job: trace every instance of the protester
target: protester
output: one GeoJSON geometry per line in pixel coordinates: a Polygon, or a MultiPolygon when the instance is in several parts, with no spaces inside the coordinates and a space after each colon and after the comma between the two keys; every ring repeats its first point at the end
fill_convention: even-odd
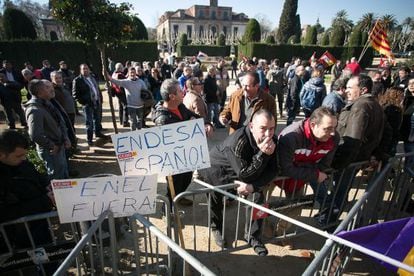
{"type": "Polygon", "coordinates": [[[283,110],[284,94],[285,82],[284,73],[283,69],[279,66],[280,62],[277,58],[272,62],[270,70],[267,73],[266,77],[269,83],[269,90],[271,95],[276,99],[277,96],[278,105],[278,109],[280,118],[283,118],[283,110]]]}
{"type": "MultiPolygon", "coordinates": [[[[199,116],[186,108],[182,102],[184,96],[178,81],[173,79],[167,79],[163,81],[160,92],[162,99],[156,106],[154,111],[153,118],[155,125],[163,125],[185,121],[195,118],[199,118],[199,116]]],[[[177,174],[172,176],[174,189],[176,195],[185,191],[191,182],[192,176],[192,172],[184,172],[186,173],[177,174]]],[[[179,202],[181,205],[192,205],[192,201],[183,197],[179,202]]],[[[211,125],[207,124],[206,127],[206,131],[207,135],[210,135],[212,131],[211,125]]],[[[173,199],[169,188],[168,187],[167,195],[171,203],[173,199]]],[[[169,181],[167,178],[167,184],[169,181]]]]}
{"type": "Polygon", "coordinates": [[[205,123],[211,124],[208,114],[207,110],[207,106],[203,98],[202,97],[203,88],[203,84],[198,78],[194,77],[186,81],[188,82],[187,83],[188,90],[187,94],[184,96],[183,103],[187,109],[198,115],[202,118],[204,119],[205,123]]]}
{"type": "Polygon", "coordinates": [[[243,88],[233,92],[228,103],[220,114],[219,121],[224,125],[229,125],[229,134],[242,127],[248,125],[252,114],[259,109],[263,108],[269,110],[276,118],[276,110],[275,99],[270,95],[261,90],[259,84],[259,77],[257,73],[253,72],[247,72],[242,81],[242,86],[243,88]]]}
{"type": "Polygon", "coordinates": [[[77,101],[83,106],[85,117],[85,122],[87,135],[87,139],[88,145],[93,146],[93,134],[95,131],[95,137],[107,139],[107,136],[102,133],[102,127],[101,123],[102,119],[102,102],[103,100],[101,92],[95,78],[91,75],[89,67],[87,64],[80,64],[80,75],[73,80],[72,93],[77,101]]]}
{"type": "Polygon", "coordinates": [[[326,87],[324,83],[324,70],[323,66],[319,66],[312,70],[311,78],[304,84],[300,92],[300,102],[301,106],[306,118],[310,117],[311,113],[317,108],[321,106],[324,99],[326,95],[326,87]]]}
{"type": "Polygon", "coordinates": [[[32,99],[25,104],[25,109],[28,125],[28,132],[32,141],[36,144],[36,149],[40,157],[44,162],[50,179],[64,179],[69,177],[68,166],[65,151],[71,147],[71,143],[69,139],[67,130],[64,119],[60,114],[58,109],[55,108],[51,101],[55,96],[53,85],[50,81],[44,80],[32,80],[29,84],[29,91],[32,95],[32,99]]]}
{"type": "Polygon", "coordinates": [[[290,79],[288,88],[288,92],[286,98],[287,118],[288,116],[286,126],[290,125],[295,119],[300,110],[300,97],[299,99],[300,92],[303,86],[303,82],[302,78],[305,72],[304,66],[300,65],[295,68],[295,72],[294,76],[290,79]]]}
{"type": "MultiPolygon", "coordinates": [[[[276,141],[274,134],[276,125],[273,113],[265,109],[259,109],[253,115],[248,125],[243,126],[230,135],[220,144],[211,149],[210,154],[210,158],[212,166],[210,168],[199,171],[201,178],[214,185],[220,185],[232,182],[237,179],[246,183],[240,184],[236,191],[240,194],[254,196],[254,202],[260,204],[264,202],[263,188],[277,175],[276,141]]],[[[247,207],[246,214],[246,224],[244,238],[259,256],[266,256],[268,252],[260,237],[263,219],[252,220],[251,229],[248,222],[250,221],[251,209],[247,207]]],[[[223,196],[216,192],[212,194],[211,210],[212,214],[212,224],[214,239],[218,246],[226,248],[227,244],[225,237],[223,237],[222,211],[223,207],[223,196]]]]}
{"type": "Polygon", "coordinates": [[[350,78],[340,78],[335,82],[334,86],[335,85],[332,89],[333,91],[328,94],[324,99],[322,103],[322,106],[326,107],[333,111],[336,114],[340,114],[341,110],[345,107],[346,103],[346,85],[349,79],[350,78]]]}

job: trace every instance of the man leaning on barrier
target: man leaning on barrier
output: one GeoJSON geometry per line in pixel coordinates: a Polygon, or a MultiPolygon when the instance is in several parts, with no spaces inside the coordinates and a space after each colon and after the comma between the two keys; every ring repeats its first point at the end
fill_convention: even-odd
{"type": "MultiPolygon", "coordinates": [[[[249,124],[237,130],[220,144],[214,147],[210,152],[211,167],[200,171],[199,173],[202,179],[213,185],[221,185],[229,183],[237,179],[250,184],[241,184],[237,189],[238,193],[242,195],[254,195],[254,201],[259,204],[264,202],[264,196],[262,190],[277,174],[277,158],[275,150],[277,139],[274,135],[275,129],[275,121],[273,113],[265,109],[260,109],[253,114],[249,124]]],[[[223,247],[227,246],[225,239],[222,234],[223,208],[223,198],[222,194],[215,192],[212,196],[211,208],[212,214],[212,226],[214,238],[218,246],[223,247]]],[[[246,220],[245,239],[259,256],[265,256],[269,253],[260,238],[262,222],[262,219],[252,221],[250,232],[250,236],[248,236],[249,231],[250,211],[246,210],[246,220]]]]}
{"type": "Polygon", "coordinates": [[[326,172],[331,169],[331,164],[337,147],[339,142],[339,135],[335,130],[337,123],[336,115],[328,107],[320,107],[313,112],[309,118],[301,121],[295,122],[284,129],[279,136],[278,147],[278,154],[282,175],[291,178],[284,181],[283,188],[287,194],[295,194],[302,189],[305,183],[309,182],[314,192],[316,201],[322,206],[328,203],[327,193],[327,189],[324,183],[328,176],[326,172]]]}

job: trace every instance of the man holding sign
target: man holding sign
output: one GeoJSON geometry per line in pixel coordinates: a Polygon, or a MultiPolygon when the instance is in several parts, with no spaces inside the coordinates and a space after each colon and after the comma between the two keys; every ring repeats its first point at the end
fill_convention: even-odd
{"type": "MultiPolygon", "coordinates": [[[[254,202],[260,204],[264,202],[264,196],[262,190],[270,181],[276,177],[277,171],[276,143],[278,138],[274,135],[275,129],[275,121],[273,113],[265,109],[260,109],[252,114],[249,124],[237,130],[225,139],[222,144],[216,146],[210,152],[210,157],[211,167],[200,171],[200,176],[208,183],[214,185],[221,185],[229,183],[235,180],[240,180],[250,184],[240,184],[236,191],[242,195],[246,195],[254,194],[254,202]]],[[[216,242],[220,247],[226,247],[226,242],[222,234],[223,208],[223,197],[221,193],[213,193],[211,205],[213,234],[216,242]]],[[[266,248],[260,239],[262,219],[253,220],[250,231],[250,236],[248,236],[249,230],[250,212],[248,207],[246,214],[246,220],[245,239],[259,256],[266,256],[268,252],[266,248]]]]}
{"type": "MultiPolygon", "coordinates": [[[[154,124],[158,126],[175,123],[201,117],[186,108],[183,102],[184,94],[177,80],[167,79],[162,83],[160,90],[162,100],[157,105],[153,115],[154,124]]],[[[174,190],[174,194],[178,194],[185,191],[191,182],[192,178],[192,172],[184,172],[186,173],[176,174],[172,176],[174,190]]],[[[213,129],[210,124],[206,124],[205,128],[206,136],[211,136],[213,129]]],[[[193,201],[183,198],[179,203],[183,205],[191,205],[193,201]]],[[[172,194],[169,188],[167,194],[167,195],[171,203],[172,201],[172,194]]]]}

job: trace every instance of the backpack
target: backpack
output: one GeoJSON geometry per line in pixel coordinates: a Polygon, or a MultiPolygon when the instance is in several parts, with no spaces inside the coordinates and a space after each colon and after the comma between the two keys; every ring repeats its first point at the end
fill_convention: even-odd
{"type": "Polygon", "coordinates": [[[321,96],[319,92],[315,89],[314,89],[304,86],[301,91],[300,94],[300,102],[303,109],[308,109],[306,110],[312,111],[321,106],[321,96]]]}

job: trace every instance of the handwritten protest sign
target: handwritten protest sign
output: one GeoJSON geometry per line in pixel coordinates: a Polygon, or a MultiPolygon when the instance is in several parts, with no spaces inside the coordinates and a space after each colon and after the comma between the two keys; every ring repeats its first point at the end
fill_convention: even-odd
{"type": "Polygon", "coordinates": [[[210,161],[208,148],[203,119],[198,119],[172,124],[112,135],[112,139],[115,151],[121,171],[123,175],[136,175],[157,174],[161,176],[172,175],[204,168],[210,167],[210,161]]]}
{"type": "Polygon", "coordinates": [[[129,216],[135,213],[144,214],[151,214],[155,213],[155,203],[157,188],[157,175],[148,175],[146,176],[128,176],[130,177],[118,176],[78,179],[56,180],[52,180],[52,185],[59,217],[61,223],[95,220],[100,214],[109,208],[113,213],[115,217],[122,217],[129,216]]]}

